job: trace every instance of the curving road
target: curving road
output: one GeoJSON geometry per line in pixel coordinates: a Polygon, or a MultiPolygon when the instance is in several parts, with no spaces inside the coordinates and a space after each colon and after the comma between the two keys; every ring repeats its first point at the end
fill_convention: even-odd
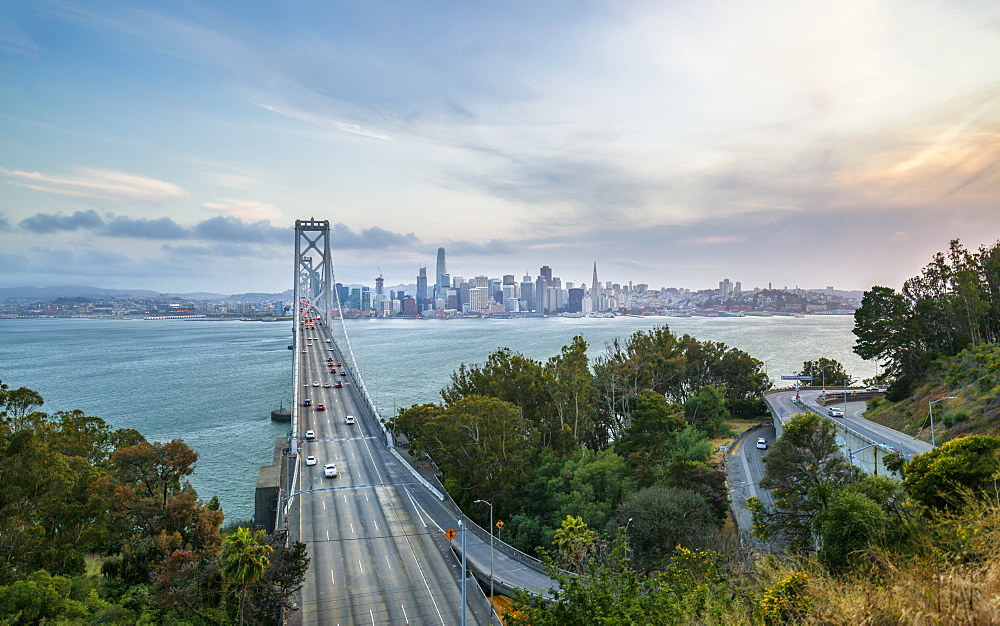
{"type": "Polygon", "coordinates": [[[351,376],[341,376],[342,366],[332,374],[326,364],[328,356],[343,363],[343,356],[323,339],[308,339],[326,337],[324,330],[302,326],[296,344],[298,369],[299,397],[311,399],[313,407],[298,406],[299,469],[289,527],[295,538],[306,543],[312,561],[302,590],[297,619],[304,624],[458,624],[461,620],[461,597],[458,568],[439,532],[422,524],[408,490],[418,483],[387,451],[381,429],[368,418],[356,394],[351,376]],[[340,473],[338,478],[324,478],[323,465],[335,462],[340,473]],[[321,384],[341,381],[345,386],[325,388],[321,384]],[[315,430],[314,440],[304,440],[305,430],[315,430]],[[317,465],[307,466],[304,459],[316,456],[317,465]],[[347,415],[356,416],[357,424],[344,423],[347,415]],[[326,410],[317,410],[317,404],[325,404],[326,410]]]}
{"type": "Polygon", "coordinates": [[[796,410],[791,412],[801,412],[804,408],[828,416],[828,407],[835,406],[845,410],[843,417],[830,418],[839,424],[862,435],[886,448],[891,448],[902,453],[906,459],[933,449],[930,444],[888,427],[869,420],[862,417],[867,405],[864,400],[833,404],[824,406],[819,401],[822,390],[802,390],[800,394],[802,407],[796,406],[793,401],[795,395],[794,391],[768,395],[769,400],[777,398],[779,403],[771,405],[776,408],[794,406],[796,410]]]}

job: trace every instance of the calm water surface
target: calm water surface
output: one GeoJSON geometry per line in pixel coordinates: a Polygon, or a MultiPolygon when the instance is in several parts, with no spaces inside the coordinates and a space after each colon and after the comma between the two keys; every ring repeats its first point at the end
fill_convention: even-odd
{"type": "MultiPolygon", "coordinates": [[[[181,437],[201,455],[191,482],[203,499],[218,495],[229,520],[252,517],[253,491],[259,466],[270,463],[274,438],[285,435],[288,425],[270,422],[269,412],[291,396],[291,323],[177,320],[25,319],[0,321],[0,379],[12,387],[27,386],[42,393],[46,411],[81,409],[118,427],[133,427],[155,442],[181,437]]],[[[591,358],[599,357],[613,339],[666,324],[675,333],[729,344],[765,362],[772,379],[799,370],[803,361],[825,357],[837,359],[857,378],[871,378],[876,369],[853,354],[852,316],[808,316],[804,318],[554,318],[511,320],[347,320],[346,327],[370,393],[387,417],[395,407],[441,400],[438,393],[459,363],[483,363],[490,353],[503,345],[539,361],[555,355],[578,334],[588,340],[591,358]]]]}

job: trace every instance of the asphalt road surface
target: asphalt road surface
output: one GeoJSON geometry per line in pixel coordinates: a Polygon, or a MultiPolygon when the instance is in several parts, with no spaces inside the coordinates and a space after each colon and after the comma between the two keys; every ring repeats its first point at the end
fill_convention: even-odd
{"type": "Polygon", "coordinates": [[[294,538],[306,543],[311,560],[295,621],[305,624],[455,624],[461,623],[461,595],[457,567],[438,531],[416,522],[420,516],[406,490],[418,483],[387,451],[381,429],[366,416],[350,376],[341,376],[342,366],[332,373],[325,363],[328,357],[343,363],[343,356],[320,338],[327,335],[319,328],[301,328],[296,346],[299,365],[300,398],[309,397],[313,407],[299,406],[299,478],[290,515],[290,529],[294,538]],[[325,478],[324,464],[336,463],[339,477],[325,478]],[[305,440],[305,430],[314,430],[316,439],[305,440]],[[345,422],[347,415],[355,415],[357,423],[350,425],[345,422]],[[305,465],[307,456],[316,456],[316,465],[305,465]],[[332,386],[337,380],[345,384],[341,389],[332,386]]]}

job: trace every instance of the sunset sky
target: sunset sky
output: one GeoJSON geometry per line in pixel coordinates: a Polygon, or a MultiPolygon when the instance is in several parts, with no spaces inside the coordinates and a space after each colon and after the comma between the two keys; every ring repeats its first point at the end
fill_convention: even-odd
{"type": "Polygon", "coordinates": [[[293,285],[294,219],[330,219],[337,281],[371,284],[380,270],[388,285],[413,282],[420,263],[433,275],[436,249],[445,246],[452,276],[535,274],[546,264],[564,281],[589,281],[595,260],[602,280],[702,289],[726,278],[753,286],[855,289],[901,285],[957,237],[970,249],[1000,240],[1000,3],[974,0],[718,1],[341,2],[337,1],[7,1],[0,8],[0,286],[87,285],[175,292],[283,291],[293,285]]]}

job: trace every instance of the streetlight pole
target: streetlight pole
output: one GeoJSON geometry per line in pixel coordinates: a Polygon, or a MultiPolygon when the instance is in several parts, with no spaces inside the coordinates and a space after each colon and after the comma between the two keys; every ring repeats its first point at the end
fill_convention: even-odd
{"type": "Polygon", "coordinates": [[[933,405],[938,402],[949,399],[956,399],[957,397],[953,396],[950,396],[931,401],[929,401],[929,411],[931,431],[932,441],[932,447],[936,447],[935,431],[934,427],[933,414],[933,405]]]}
{"type": "Polygon", "coordinates": [[[466,560],[466,526],[463,519],[459,519],[458,523],[460,528],[461,536],[462,562],[462,570],[461,574],[462,578],[461,599],[462,607],[461,626],[466,626],[467,622],[466,599],[466,581],[467,577],[466,560]]]}
{"type": "Polygon", "coordinates": [[[493,517],[493,506],[489,501],[481,500],[475,500],[474,503],[480,503],[488,505],[490,508],[490,585],[490,601],[492,606],[494,594],[494,577],[493,573],[494,561],[493,530],[494,526],[493,517]]]}
{"type": "Polygon", "coordinates": [[[843,417],[846,418],[847,416],[847,389],[848,385],[852,382],[849,376],[844,379],[844,413],[843,417]]]}

